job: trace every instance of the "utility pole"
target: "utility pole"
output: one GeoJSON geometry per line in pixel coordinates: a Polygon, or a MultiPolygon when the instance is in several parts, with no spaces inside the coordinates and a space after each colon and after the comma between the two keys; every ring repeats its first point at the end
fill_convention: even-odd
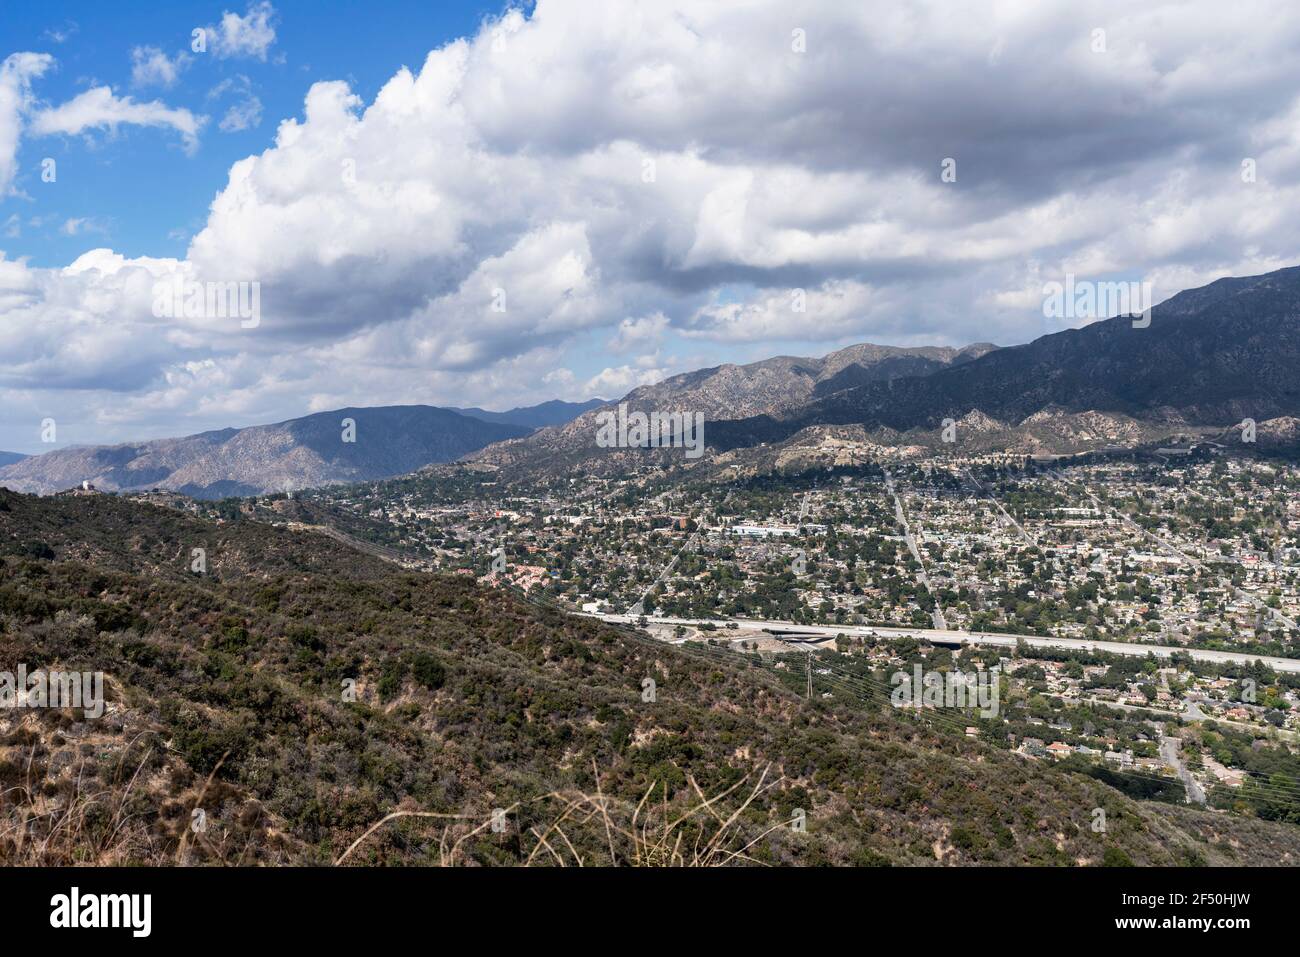
{"type": "Polygon", "coordinates": [[[811,701],[812,691],[811,648],[807,652],[807,665],[806,669],[807,683],[807,700],[811,701]]]}

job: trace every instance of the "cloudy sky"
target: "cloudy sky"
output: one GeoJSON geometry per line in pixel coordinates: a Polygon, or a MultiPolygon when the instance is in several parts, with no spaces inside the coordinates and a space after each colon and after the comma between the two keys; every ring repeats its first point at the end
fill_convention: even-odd
{"type": "Polygon", "coordinates": [[[55,419],[58,446],[125,441],[267,422],[346,405],[424,403],[502,408],[554,398],[614,397],[641,383],[702,366],[783,354],[818,355],[859,340],[898,344],[1017,343],[1062,327],[1043,315],[1043,285],[1066,277],[1150,281],[1157,299],[1221,276],[1253,274],[1300,262],[1300,8],[1289,2],[869,2],[549,0],[523,6],[283,1],[225,8],[218,3],[24,5],[5,14],[0,87],[0,449],[41,452],[41,420],[55,419]],[[236,317],[156,315],[157,283],[176,274],[189,283],[258,283],[261,321],[247,329],[236,317]]]}

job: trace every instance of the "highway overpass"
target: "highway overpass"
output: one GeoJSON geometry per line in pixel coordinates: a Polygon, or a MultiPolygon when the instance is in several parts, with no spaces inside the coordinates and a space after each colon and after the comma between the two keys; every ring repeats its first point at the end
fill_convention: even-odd
{"type": "MultiPolygon", "coordinates": [[[[645,616],[647,623],[692,627],[709,621],[719,630],[718,638],[734,640],[761,634],[803,644],[831,643],[839,633],[850,637],[909,636],[946,646],[978,645],[1014,648],[1019,640],[1032,647],[1044,648],[1077,649],[1115,654],[1169,658],[1176,652],[1186,652],[1196,661],[1243,664],[1260,661],[1277,671],[1300,673],[1300,659],[1294,659],[1174,646],[1116,642],[1111,641],[924,628],[835,625],[804,625],[788,621],[744,619],[690,619],[654,616],[645,616]],[[726,627],[733,622],[736,628],[726,627]]],[[[609,622],[636,625],[640,615],[583,613],[609,622]]]]}

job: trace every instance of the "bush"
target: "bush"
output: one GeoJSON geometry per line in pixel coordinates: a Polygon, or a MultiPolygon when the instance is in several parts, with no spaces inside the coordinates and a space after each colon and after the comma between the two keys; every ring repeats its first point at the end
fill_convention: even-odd
{"type": "Polygon", "coordinates": [[[1106,847],[1103,856],[1102,865],[1108,867],[1130,867],[1134,866],[1133,862],[1126,852],[1114,845],[1106,847]]]}
{"type": "Polygon", "coordinates": [[[418,652],[413,659],[412,674],[417,682],[430,690],[437,690],[445,683],[446,671],[442,664],[432,655],[424,652],[418,652]]]}

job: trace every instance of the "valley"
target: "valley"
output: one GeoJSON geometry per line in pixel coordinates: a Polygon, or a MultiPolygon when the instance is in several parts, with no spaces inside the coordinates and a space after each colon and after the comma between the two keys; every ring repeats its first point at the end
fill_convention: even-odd
{"type": "Polygon", "coordinates": [[[502,413],[417,406],[342,409],[280,424],[131,446],[50,452],[0,468],[0,482],[44,497],[0,490],[0,625],[14,660],[102,675],[108,692],[103,726],[60,710],[0,713],[0,772],[18,795],[0,857],[23,863],[648,864],[1013,864],[1300,863],[1300,488],[1290,394],[1263,375],[1195,410],[1162,392],[1158,413],[1074,368],[1097,341],[1145,334],[1167,364],[1206,330],[1207,310],[1247,324],[1282,291],[1300,298],[1293,270],[1174,297],[1141,329],[1121,317],[1019,347],[911,350],[862,344],[813,360],[787,357],[704,370],[634,390],[616,402],[554,403],[502,413]],[[651,842],[632,823],[650,799],[677,810],[651,842]],[[1051,390],[1021,389],[1010,406],[987,391],[990,378],[1019,382],[1052,378],[1051,390]],[[690,442],[638,432],[636,422],[691,422],[690,442]],[[732,798],[736,813],[714,830],[698,816],[732,798]],[[949,688],[948,698],[895,693],[912,681],[949,688]],[[197,810],[217,829],[195,838],[185,825],[197,810]],[[96,815],[107,794],[120,810],[103,821],[96,815]],[[969,683],[985,698],[952,697],[969,683]]]}
{"type": "MultiPolygon", "coordinates": [[[[762,782],[723,844],[763,863],[1055,863],[1300,862],[1300,834],[1289,825],[1196,809],[1139,778],[1117,790],[1086,768],[1054,767],[891,708],[875,696],[844,691],[869,685],[871,668],[863,655],[799,674],[800,653],[772,662],[699,644],[674,645],[636,636],[458,576],[402,569],[327,538],[246,518],[211,521],[166,506],[102,495],[39,499],[0,492],[0,613],[10,654],[30,663],[103,670],[110,690],[105,725],[94,727],[57,711],[3,713],[3,774],[11,784],[33,775],[40,791],[11,799],[6,815],[42,811],[0,845],[7,861],[127,863],[329,863],[347,854],[346,863],[555,863],[536,838],[569,803],[593,802],[621,822],[648,793],[687,812],[700,794],[742,793],[762,782]],[[130,818],[95,818],[96,793],[114,795],[130,818]],[[205,811],[203,839],[184,839],[193,809],[205,811]],[[1111,828],[1099,834],[1087,826],[1094,807],[1106,807],[1111,828]],[[206,549],[206,572],[190,571],[195,547],[206,549]],[[807,829],[787,826],[796,808],[807,829]],[[59,839],[73,822],[81,837],[59,839]],[[498,808],[508,825],[492,831],[498,808]]],[[[600,816],[566,825],[568,845],[556,855],[611,862],[600,816]]],[[[1145,724],[1112,719],[1107,726],[1141,758],[1145,724]]],[[[635,862],[637,849],[615,845],[613,863],[635,862]]],[[[1214,753],[1235,762],[1225,743],[1214,753]]]]}

